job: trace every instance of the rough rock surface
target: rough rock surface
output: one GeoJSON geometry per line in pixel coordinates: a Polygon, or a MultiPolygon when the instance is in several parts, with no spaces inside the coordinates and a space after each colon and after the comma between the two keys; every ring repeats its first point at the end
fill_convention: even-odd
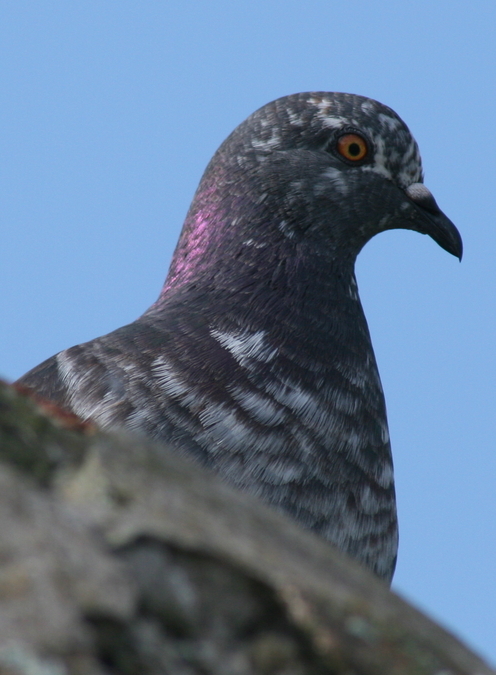
{"type": "Polygon", "coordinates": [[[244,494],[238,493],[204,470],[162,447],[128,435],[110,435],[44,408],[7,385],[0,386],[0,675],[118,675],[123,674],[224,675],[314,675],[321,674],[400,675],[485,675],[494,672],[460,642],[391,592],[383,582],[318,538],[244,494]]]}

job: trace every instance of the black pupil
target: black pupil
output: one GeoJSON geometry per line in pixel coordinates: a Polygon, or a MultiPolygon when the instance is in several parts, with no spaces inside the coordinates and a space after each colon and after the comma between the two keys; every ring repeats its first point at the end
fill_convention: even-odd
{"type": "Polygon", "coordinates": [[[360,154],[361,150],[359,144],[355,142],[354,142],[349,145],[348,150],[350,155],[354,156],[358,156],[360,154]]]}

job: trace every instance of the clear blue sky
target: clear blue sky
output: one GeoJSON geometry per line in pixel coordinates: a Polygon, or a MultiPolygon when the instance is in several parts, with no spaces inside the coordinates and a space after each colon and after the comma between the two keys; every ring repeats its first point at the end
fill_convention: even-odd
{"type": "Polygon", "coordinates": [[[440,620],[496,664],[496,339],[496,93],[496,3],[488,2],[425,1],[335,2],[331,0],[233,2],[226,0],[109,1],[105,0],[3,0],[0,7],[0,226],[1,241],[0,374],[12,380],[57,351],[113,330],[139,316],[157,297],[189,202],[209,158],[226,135],[253,110],[279,96],[305,90],[347,91],[373,97],[393,107],[407,122],[420,144],[428,187],[464,236],[465,256],[461,265],[428,238],[403,230],[377,236],[363,251],[358,262],[358,279],[386,394],[395,463],[401,534],[395,589],[440,620]]]}

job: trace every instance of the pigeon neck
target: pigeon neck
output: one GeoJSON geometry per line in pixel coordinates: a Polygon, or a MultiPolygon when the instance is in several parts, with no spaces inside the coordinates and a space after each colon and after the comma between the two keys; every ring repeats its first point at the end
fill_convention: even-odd
{"type": "Polygon", "coordinates": [[[343,245],[318,231],[301,230],[294,233],[281,232],[269,220],[258,219],[251,214],[250,223],[230,222],[211,214],[207,217],[201,209],[188,216],[172,261],[169,272],[159,299],[160,304],[176,294],[194,293],[196,288],[203,293],[216,295],[235,294],[249,298],[251,293],[255,296],[264,291],[277,290],[279,296],[286,294],[296,299],[300,295],[318,293],[336,295],[347,294],[350,284],[354,284],[354,265],[359,246],[343,245]]]}
{"type": "Polygon", "coordinates": [[[338,326],[338,316],[354,314],[361,311],[354,271],[354,256],[342,256],[337,263],[332,248],[324,249],[305,239],[295,242],[282,236],[275,242],[246,240],[242,246],[234,249],[224,245],[222,253],[209,259],[211,251],[194,250],[190,239],[184,249],[178,245],[168,277],[159,298],[147,313],[159,314],[173,305],[190,306],[197,313],[207,314],[220,319],[227,314],[243,316],[248,324],[262,328],[266,325],[285,324],[289,316],[295,324],[314,323],[314,318],[323,329],[329,319],[338,326]]]}
{"type": "MultiPolygon", "coordinates": [[[[248,277],[254,282],[267,279],[269,272],[292,275],[294,270],[311,275],[319,266],[324,271],[323,278],[329,273],[352,280],[355,258],[370,235],[361,227],[351,227],[349,217],[343,216],[341,203],[332,199],[322,198],[311,189],[305,190],[295,187],[295,175],[285,156],[284,162],[260,162],[253,153],[244,152],[242,169],[236,163],[236,154],[231,149],[227,155],[219,150],[219,157],[215,156],[203,176],[185,221],[162,293],[163,297],[179,288],[194,285],[211,286],[245,284],[248,277]]],[[[360,219],[357,213],[352,215],[352,220],[360,219]]]]}

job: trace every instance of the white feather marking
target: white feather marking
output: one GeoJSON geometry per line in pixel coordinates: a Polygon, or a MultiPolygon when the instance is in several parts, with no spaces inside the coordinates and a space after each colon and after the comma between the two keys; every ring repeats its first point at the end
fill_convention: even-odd
{"type": "Polygon", "coordinates": [[[388,155],[386,146],[383,138],[379,136],[375,136],[375,151],[373,164],[366,164],[361,167],[361,171],[374,172],[387,178],[392,181],[392,175],[388,165],[388,155]]]}
{"type": "Polygon", "coordinates": [[[164,357],[159,356],[152,362],[151,369],[154,378],[162,390],[169,396],[179,401],[184,406],[191,410],[198,409],[203,402],[203,397],[188,384],[180,379],[175,372],[171,365],[164,357]]]}
{"type": "MultiPolygon", "coordinates": [[[[353,367],[344,361],[342,362],[336,362],[335,367],[338,372],[356,388],[363,389],[370,384],[369,372],[368,369],[361,367],[353,367]]],[[[331,395],[333,390],[328,390],[331,395]]]]}
{"type": "Polygon", "coordinates": [[[256,200],[256,203],[259,204],[263,203],[266,199],[268,197],[268,193],[266,192],[262,193],[261,193],[256,200]]]}
{"type": "Polygon", "coordinates": [[[61,351],[56,357],[58,372],[63,383],[69,392],[77,390],[81,382],[88,374],[87,370],[82,371],[74,362],[72,358],[68,355],[66,351],[61,351]]]}
{"type": "Polygon", "coordinates": [[[115,399],[113,392],[109,392],[101,399],[98,398],[92,402],[84,392],[92,382],[92,375],[94,368],[82,369],[65,350],[57,355],[58,372],[68,392],[68,398],[72,411],[83,419],[93,419],[98,422],[97,412],[99,408],[105,407],[105,403],[108,403],[115,399]]]}
{"type": "Polygon", "coordinates": [[[266,242],[257,242],[253,239],[250,238],[250,239],[243,241],[243,244],[247,246],[251,246],[258,249],[262,249],[267,247],[268,243],[266,242]]]}
{"type": "Polygon", "coordinates": [[[393,468],[391,463],[384,463],[379,473],[375,477],[376,482],[382,487],[386,489],[392,485],[394,479],[393,468]]]}
{"type": "Polygon", "coordinates": [[[271,130],[272,134],[270,138],[262,139],[258,139],[252,138],[251,143],[252,147],[258,150],[272,150],[280,145],[281,141],[281,138],[279,134],[279,130],[274,126],[271,130]]]}
{"type": "Polygon", "coordinates": [[[266,387],[266,391],[277,401],[281,404],[298,413],[310,404],[312,400],[312,395],[304,391],[297,385],[286,379],[284,382],[278,381],[268,381],[266,387]]]}
{"type": "Polygon", "coordinates": [[[278,229],[288,238],[291,239],[295,237],[295,232],[291,229],[287,227],[288,224],[286,220],[281,220],[278,225],[278,229]]]}
{"type": "Polygon", "coordinates": [[[359,492],[360,508],[361,512],[369,515],[373,515],[381,511],[384,507],[384,499],[382,495],[378,496],[369,486],[365,485],[359,492]]]}
{"type": "Polygon", "coordinates": [[[140,431],[148,425],[153,423],[154,425],[158,426],[163,419],[163,414],[160,410],[157,415],[156,409],[146,408],[137,408],[126,417],[126,428],[140,431]]]}
{"type": "Polygon", "coordinates": [[[345,179],[345,174],[341,171],[333,167],[329,167],[323,171],[314,186],[314,192],[317,196],[329,190],[329,184],[342,195],[345,196],[349,191],[349,186],[345,179]]]}
{"type": "Polygon", "coordinates": [[[200,420],[204,428],[224,426],[225,427],[232,431],[238,424],[236,416],[236,411],[230,406],[213,402],[207,402],[199,415],[200,420]]]}
{"type": "Polygon", "coordinates": [[[290,109],[288,107],[287,113],[291,124],[295,126],[305,126],[305,121],[303,117],[297,114],[290,109]]]}
{"type": "Polygon", "coordinates": [[[352,454],[355,455],[361,450],[368,445],[368,437],[363,433],[354,429],[341,429],[340,449],[352,454]]]}
{"type": "Polygon", "coordinates": [[[210,333],[223,347],[227,349],[242,367],[249,365],[252,359],[260,362],[267,363],[273,360],[279,350],[263,343],[266,335],[266,331],[259,331],[255,333],[246,333],[237,334],[224,332],[211,328],[210,333]]]}
{"type": "MultiPolygon", "coordinates": [[[[121,426],[115,423],[115,415],[116,411],[115,406],[119,404],[120,399],[116,398],[113,392],[109,392],[91,408],[86,405],[87,412],[87,416],[100,425],[109,428],[113,426],[121,426]]],[[[76,413],[82,416],[80,412],[76,413]]],[[[76,406],[80,408],[82,406],[76,406]]]]}
{"type": "Polygon", "coordinates": [[[276,426],[283,422],[287,417],[287,413],[267,397],[259,393],[251,391],[247,391],[239,387],[233,387],[229,389],[230,393],[234,399],[240,406],[246,412],[256,421],[269,426],[276,426]]]}
{"type": "Polygon", "coordinates": [[[352,300],[357,301],[359,298],[356,286],[354,287],[351,283],[348,287],[348,295],[352,300]]]}
{"type": "MultiPolygon", "coordinates": [[[[268,382],[265,388],[266,392],[271,396],[279,403],[289,409],[292,413],[296,414],[302,424],[316,434],[322,437],[330,438],[334,435],[336,424],[336,416],[333,412],[333,406],[326,405],[325,400],[315,396],[311,393],[305,391],[297,385],[287,380],[283,382],[268,382]]],[[[339,435],[343,436],[341,430],[339,435]]]]}
{"type": "Polygon", "coordinates": [[[341,390],[335,390],[331,398],[333,402],[333,408],[343,414],[352,416],[356,414],[357,410],[361,405],[361,400],[349,392],[339,389],[341,390]]]}
{"type": "Polygon", "coordinates": [[[300,180],[292,180],[290,184],[291,192],[295,192],[298,193],[304,191],[306,183],[304,181],[300,180]]]}
{"type": "Polygon", "coordinates": [[[380,113],[376,116],[380,122],[384,126],[390,131],[393,132],[399,129],[403,126],[399,119],[395,116],[391,116],[384,113],[380,113]]]}
{"type": "Polygon", "coordinates": [[[323,126],[330,128],[338,128],[350,122],[345,117],[331,114],[332,108],[332,102],[326,98],[319,98],[311,97],[306,101],[317,108],[317,117],[320,119],[323,126]]]}

